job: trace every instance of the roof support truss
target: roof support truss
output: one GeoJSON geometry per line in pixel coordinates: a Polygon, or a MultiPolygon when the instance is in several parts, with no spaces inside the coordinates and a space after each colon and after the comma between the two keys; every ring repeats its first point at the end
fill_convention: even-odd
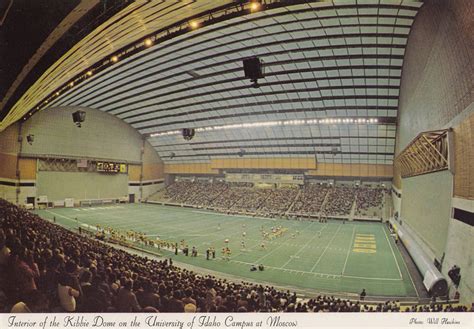
{"type": "Polygon", "coordinates": [[[398,155],[395,161],[395,165],[399,167],[402,178],[411,177],[437,171],[445,170],[449,168],[449,157],[448,136],[449,130],[438,130],[436,131],[422,132],[398,155]]]}

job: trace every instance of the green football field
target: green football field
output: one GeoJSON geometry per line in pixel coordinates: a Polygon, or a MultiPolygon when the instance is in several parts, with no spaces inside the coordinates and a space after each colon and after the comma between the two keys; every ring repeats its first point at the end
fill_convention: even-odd
{"type": "Polygon", "coordinates": [[[385,225],[379,223],[330,221],[326,223],[277,219],[254,218],[245,216],[232,216],[193,209],[156,205],[134,204],[76,208],[61,208],[35,211],[42,217],[49,219],[56,217],[57,223],[70,228],[77,227],[76,219],[85,228],[99,224],[103,227],[112,227],[121,231],[132,230],[142,232],[151,237],[158,237],[163,240],[180,242],[183,238],[191,250],[194,245],[198,250],[198,257],[187,257],[181,254],[175,256],[173,252],[161,249],[159,253],[176,261],[258,282],[262,282],[320,292],[339,292],[357,295],[365,287],[368,296],[417,297],[416,291],[403,259],[385,225]],[[287,229],[282,235],[265,242],[265,248],[261,248],[262,236],[261,230],[268,232],[277,225],[287,229]],[[229,240],[228,245],[232,251],[230,260],[221,259],[221,248],[225,246],[225,239],[229,240]],[[206,260],[205,251],[210,246],[216,247],[216,259],[206,260]],[[254,264],[263,264],[266,270],[252,272],[248,269],[254,264]],[[245,241],[245,249],[241,245],[241,240],[245,241]],[[247,232],[245,238],[241,237],[243,232],[247,232]]]}

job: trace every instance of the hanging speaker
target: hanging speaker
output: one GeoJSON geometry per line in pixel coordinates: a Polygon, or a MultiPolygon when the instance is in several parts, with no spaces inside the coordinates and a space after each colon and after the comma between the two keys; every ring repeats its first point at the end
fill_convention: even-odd
{"type": "Polygon", "coordinates": [[[247,78],[254,80],[261,78],[263,78],[262,64],[259,58],[257,57],[252,57],[243,60],[243,64],[245,76],[247,78]]]}
{"type": "Polygon", "coordinates": [[[250,79],[253,83],[251,86],[255,88],[259,88],[258,79],[264,77],[263,62],[257,57],[249,57],[251,58],[244,59],[243,62],[244,71],[245,77],[250,79]]]}
{"type": "Polygon", "coordinates": [[[77,127],[81,127],[81,123],[85,121],[86,112],[81,110],[75,111],[77,112],[72,113],[73,122],[75,123],[77,127]]]}
{"type": "Polygon", "coordinates": [[[194,137],[195,133],[195,129],[193,128],[184,128],[182,131],[182,135],[185,140],[190,140],[194,137]]]}

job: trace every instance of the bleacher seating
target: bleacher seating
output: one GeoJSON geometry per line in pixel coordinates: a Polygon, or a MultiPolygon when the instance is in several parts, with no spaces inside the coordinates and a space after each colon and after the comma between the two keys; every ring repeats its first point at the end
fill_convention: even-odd
{"type": "Polygon", "coordinates": [[[361,187],[357,189],[356,200],[356,207],[355,211],[356,216],[369,217],[382,217],[382,210],[384,193],[384,189],[380,188],[375,188],[361,187]]]}
{"type": "Polygon", "coordinates": [[[208,208],[227,213],[235,213],[252,214],[267,217],[282,217],[286,215],[310,217],[317,217],[321,215],[337,217],[348,217],[351,213],[355,203],[354,216],[364,218],[382,218],[383,202],[383,189],[375,187],[360,187],[344,185],[330,186],[326,184],[310,184],[300,187],[258,188],[254,187],[249,183],[237,183],[197,181],[179,181],[167,187],[166,192],[157,201],[189,205],[201,208],[208,208]]]}
{"type": "Polygon", "coordinates": [[[356,192],[356,190],[354,187],[344,186],[338,187],[331,187],[322,211],[323,211],[326,216],[347,216],[350,214],[353,204],[356,192]]]}
{"type": "Polygon", "coordinates": [[[302,190],[299,196],[296,200],[291,210],[292,213],[299,214],[307,216],[318,214],[329,190],[326,186],[317,185],[313,184],[309,184],[302,190]]]}

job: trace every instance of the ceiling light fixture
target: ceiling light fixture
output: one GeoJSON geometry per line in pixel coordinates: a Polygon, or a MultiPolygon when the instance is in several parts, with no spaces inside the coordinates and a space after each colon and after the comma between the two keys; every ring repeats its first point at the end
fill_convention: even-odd
{"type": "Polygon", "coordinates": [[[257,11],[259,10],[261,5],[260,4],[259,2],[252,2],[250,5],[250,9],[252,12],[257,11]]]}
{"type": "Polygon", "coordinates": [[[200,25],[201,24],[197,21],[191,21],[189,24],[192,29],[195,29],[199,27],[200,25]]]}
{"type": "Polygon", "coordinates": [[[148,39],[145,40],[144,43],[146,47],[150,47],[153,43],[153,42],[152,40],[148,38],[148,39]]]}

